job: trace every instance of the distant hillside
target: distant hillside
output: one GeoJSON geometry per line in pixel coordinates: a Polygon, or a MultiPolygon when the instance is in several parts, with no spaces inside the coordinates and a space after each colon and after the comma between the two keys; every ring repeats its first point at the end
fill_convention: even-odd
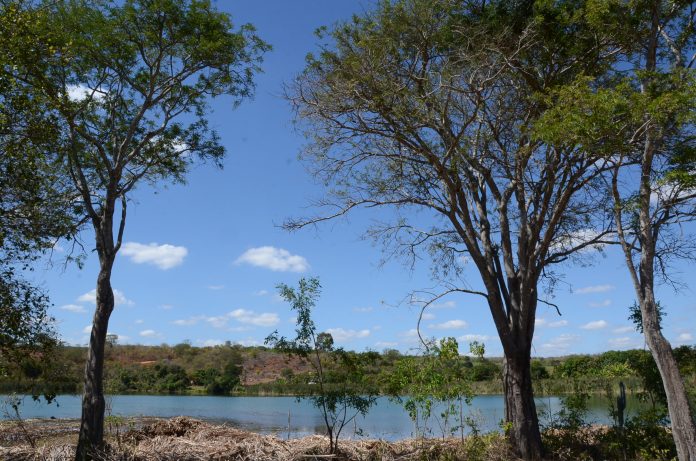
{"type": "MultiPolygon", "coordinates": [[[[194,347],[187,343],[170,346],[117,345],[107,345],[105,369],[105,391],[112,394],[135,393],[153,394],[176,393],[206,393],[213,394],[248,393],[297,394],[307,390],[308,383],[312,381],[310,365],[303,359],[289,356],[266,347],[244,347],[230,343],[208,347],[194,347]]],[[[648,391],[658,396],[661,391],[661,383],[653,359],[646,350],[612,351],[601,354],[536,359],[532,360],[532,376],[537,394],[561,394],[573,391],[578,381],[593,392],[603,392],[607,384],[623,380],[632,392],[648,391]]],[[[87,347],[61,346],[55,352],[55,357],[49,362],[40,357],[28,357],[20,370],[8,376],[0,377],[0,392],[26,392],[32,389],[46,389],[59,393],[80,393],[87,347]]],[[[493,394],[502,392],[501,374],[502,363],[500,358],[474,359],[462,357],[467,378],[475,394],[493,394]]],[[[382,390],[395,369],[395,364],[406,357],[396,350],[387,350],[383,352],[350,353],[358,356],[369,353],[372,364],[369,373],[369,384],[382,390]]],[[[688,386],[696,392],[696,347],[682,346],[674,350],[688,386]]]]}

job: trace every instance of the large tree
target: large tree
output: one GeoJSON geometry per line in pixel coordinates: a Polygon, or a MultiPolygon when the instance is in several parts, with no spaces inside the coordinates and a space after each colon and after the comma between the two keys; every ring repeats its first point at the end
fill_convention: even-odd
{"type": "MultiPolygon", "coordinates": [[[[26,280],[26,274],[32,267],[32,263],[44,253],[50,251],[61,237],[70,238],[79,221],[73,202],[75,194],[60,171],[58,130],[52,127],[53,120],[40,100],[34,99],[30,88],[17,78],[9,56],[15,51],[36,45],[36,37],[28,36],[22,42],[6,43],[0,49],[0,365],[0,373],[7,371],[18,373],[28,362],[44,359],[55,343],[55,331],[48,313],[49,301],[41,289],[26,280]]],[[[22,20],[20,3],[0,3],[0,34],[4,36],[10,31],[26,25],[22,20]]]]}
{"type": "Polygon", "coordinates": [[[656,283],[663,282],[678,287],[679,282],[672,272],[671,262],[676,258],[694,259],[696,249],[687,222],[696,220],[696,143],[694,133],[696,118],[696,5],[690,1],[649,0],[628,2],[614,0],[593,3],[594,11],[591,21],[599,33],[610,39],[618,53],[611,69],[603,80],[587,79],[579,80],[563,90],[562,103],[558,105],[558,115],[550,125],[558,138],[595,154],[601,153],[613,163],[606,180],[614,202],[614,216],[618,237],[638,302],[643,332],[662,379],[679,460],[696,460],[696,428],[684,384],[669,342],[662,333],[660,309],[655,290],[656,283]],[[611,143],[600,143],[596,130],[613,131],[611,143]]]}
{"type": "Polygon", "coordinates": [[[115,258],[121,246],[125,228],[129,195],[139,182],[183,181],[188,168],[196,159],[211,160],[219,164],[225,152],[216,134],[208,128],[206,117],[210,97],[230,95],[235,104],[251,94],[261,55],[269,47],[258,38],[250,25],[234,28],[229,16],[216,10],[208,0],[151,0],[101,1],[66,0],[42,2],[24,10],[27,27],[10,31],[3,40],[20,42],[27,36],[43,37],[39,46],[19,49],[11,58],[17,69],[16,76],[32,89],[37,98],[45,101],[59,128],[64,149],[62,166],[94,231],[99,267],[96,285],[96,304],[86,365],[81,425],[76,459],[90,459],[103,442],[104,400],[102,380],[105,342],[109,319],[114,307],[114,297],[110,281],[115,258]]]}
{"type": "Polygon", "coordinates": [[[668,262],[672,257],[694,257],[694,246],[679,228],[684,222],[696,220],[696,144],[694,136],[696,117],[696,74],[694,70],[696,46],[696,5],[692,2],[652,0],[628,9],[628,13],[638,20],[636,43],[642,45],[629,56],[634,67],[633,82],[637,91],[640,122],[631,135],[630,151],[625,160],[638,162],[639,179],[635,188],[624,189],[620,177],[631,175],[621,168],[622,158],[614,169],[611,183],[615,204],[615,218],[620,241],[640,308],[645,339],[659,369],[665,391],[672,429],[679,460],[696,460],[696,426],[687,395],[685,385],[669,342],[662,333],[655,291],[656,275],[662,273],[670,280],[668,262]]]}
{"type": "Polygon", "coordinates": [[[292,229],[344,214],[358,207],[384,207],[395,211],[395,218],[368,231],[398,252],[411,256],[423,248],[433,257],[436,275],[445,283],[445,291],[483,296],[491,312],[504,352],[505,417],[514,447],[525,459],[541,459],[542,448],[531,382],[530,359],[537,305],[547,302],[541,292],[554,286],[553,266],[603,241],[611,223],[593,212],[607,203],[599,178],[607,163],[573,147],[540,141],[535,132],[537,121],[553,101],[553,90],[579,76],[601,71],[603,45],[594,34],[585,34],[581,10],[572,1],[531,7],[533,2],[498,2],[477,2],[406,0],[380,3],[375,11],[333,28],[319,55],[312,58],[288,93],[311,140],[304,154],[315,174],[332,186],[332,197],[320,203],[335,210],[286,223],[292,229]],[[480,274],[481,289],[475,289],[459,278],[464,260],[480,274]]]}

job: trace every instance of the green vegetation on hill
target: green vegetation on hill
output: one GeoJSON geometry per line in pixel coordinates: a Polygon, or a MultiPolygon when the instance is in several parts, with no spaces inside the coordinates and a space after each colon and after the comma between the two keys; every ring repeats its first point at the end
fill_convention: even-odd
{"type": "MultiPolygon", "coordinates": [[[[230,343],[209,347],[195,347],[185,342],[173,346],[113,345],[107,346],[105,373],[105,389],[110,394],[132,393],[153,394],[182,393],[199,393],[223,395],[236,393],[301,395],[312,382],[311,366],[304,360],[264,347],[244,347],[230,343]]],[[[535,358],[532,363],[536,395],[560,395],[574,392],[578,382],[590,392],[604,392],[607,383],[625,382],[629,391],[657,405],[664,404],[664,393],[657,368],[649,352],[644,350],[611,351],[596,355],[576,355],[554,358],[535,358]]],[[[86,347],[61,346],[56,348],[54,358],[41,370],[37,370],[35,358],[27,358],[27,366],[9,375],[0,377],[0,392],[24,392],[30,390],[46,390],[58,393],[77,393],[81,392],[83,365],[86,347]]],[[[394,349],[381,352],[345,352],[367,364],[365,383],[386,395],[396,373],[410,362],[426,360],[423,356],[405,355],[394,349]]],[[[496,394],[501,392],[501,359],[461,356],[460,365],[473,394],[496,394]]],[[[682,346],[673,350],[692,396],[696,398],[696,346],[682,346]]]]}

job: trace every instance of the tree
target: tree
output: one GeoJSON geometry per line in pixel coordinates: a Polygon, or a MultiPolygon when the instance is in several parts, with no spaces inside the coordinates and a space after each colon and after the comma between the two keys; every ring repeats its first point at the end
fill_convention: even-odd
{"type": "Polygon", "coordinates": [[[435,277],[445,286],[431,301],[451,292],[477,295],[486,299],[504,350],[505,420],[511,423],[510,437],[519,454],[526,459],[541,459],[542,448],[531,382],[530,359],[536,310],[539,302],[554,306],[540,291],[552,289],[557,277],[552,267],[604,241],[611,223],[593,213],[607,204],[599,177],[607,163],[576,149],[542,141],[535,133],[535,123],[550,105],[551,91],[581,74],[593,75],[600,70],[601,47],[584,23],[583,10],[573,2],[539,2],[537,9],[527,8],[533,2],[520,2],[521,8],[506,10],[516,2],[472,2],[405,0],[379,3],[375,11],[336,27],[323,37],[330,39],[317,56],[310,56],[306,68],[287,92],[311,141],[303,156],[318,177],[332,187],[332,197],[318,204],[331,210],[318,216],[287,221],[286,228],[294,229],[343,215],[358,207],[393,209],[395,218],[368,230],[369,235],[385,243],[390,254],[405,255],[412,264],[420,250],[432,257],[435,277]],[[460,278],[466,263],[480,274],[482,289],[474,289],[460,278]]]}
{"type": "Polygon", "coordinates": [[[364,416],[376,400],[376,392],[367,381],[367,366],[374,361],[376,354],[357,354],[334,348],[332,338],[329,342],[330,334],[317,332],[316,326],[311,317],[311,313],[321,292],[321,286],[317,278],[301,278],[297,290],[282,283],[278,287],[280,294],[297,314],[295,338],[290,340],[278,334],[277,330],[266,338],[265,343],[285,353],[308,359],[314,373],[311,379],[310,394],[299,398],[308,398],[321,413],[329,439],[329,449],[331,454],[338,453],[338,442],[342,430],[360,414],[364,416]]]}
{"type": "Polygon", "coordinates": [[[473,396],[467,375],[466,360],[459,355],[459,347],[455,338],[449,337],[437,341],[425,342],[422,356],[408,356],[399,358],[394,365],[392,373],[387,377],[387,389],[390,397],[402,403],[414,424],[416,435],[424,438],[431,430],[428,426],[434,407],[442,410],[435,418],[441,430],[443,438],[459,430],[463,439],[464,422],[463,404],[470,404],[473,396]],[[450,418],[459,416],[458,425],[450,426],[450,418]]]}
{"type": "Polygon", "coordinates": [[[555,131],[570,144],[575,143],[587,152],[603,155],[613,163],[606,180],[614,203],[613,212],[618,238],[635,291],[639,310],[632,318],[641,322],[641,328],[662,378],[679,460],[696,459],[696,425],[689,407],[686,390],[670,345],[660,329],[661,309],[655,294],[655,283],[662,281],[677,287],[678,283],[670,272],[670,262],[675,258],[695,258],[693,239],[683,234],[683,224],[696,219],[696,145],[693,137],[696,105],[694,2],[646,0],[634,2],[613,1],[592,3],[591,22],[599,34],[608,37],[614,52],[606,73],[599,79],[581,79],[563,90],[558,115],[563,114],[565,121],[556,120],[555,131]],[[601,133],[611,133],[609,139],[601,133]]]}
{"type": "Polygon", "coordinates": [[[662,377],[678,458],[682,460],[696,459],[696,426],[684,383],[670,344],[662,333],[660,305],[655,296],[655,275],[661,271],[669,282],[667,265],[670,257],[693,257],[691,242],[672,232],[670,228],[696,218],[696,146],[693,135],[696,118],[696,82],[694,70],[694,6],[692,2],[668,2],[655,0],[638,3],[635,9],[621,11],[636,18],[635,32],[638,46],[629,46],[627,55],[636,65],[630,85],[637,100],[636,114],[642,123],[635,127],[626,157],[627,163],[637,161],[639,172],[637,188],[624,188],[619,177],[626,174],[621,157],[613,171],[611,187],[615,203],[615,217],[619,238],[640,308],[643,333],[662,377]]]}
{"type": "Polygon", "coordinates": [[[34,399],[38,399],[42,394],[49,403],[55,395],[52,386],[35,387],[35,383],[41,377],[48,381],[55,370],[52,355],[57,345],[57,341],[52,319],[46,311],[49,305],[48,298],[35,287],[11,274],[4,272],[0,275],[0,377],[4,378],[10,376],[16,379],[16,387],[22,394],[31,394],[34,399]]]}
{"type": "MultiPolygon", "coordinates": [[[[49,365],[48,356],[56,344],[56,334],[48,310],[51,302],[42,290],[28,281],[25,275],[40,256],[51,250],[59,239],[73,235],[78,219],[73,202],[74,195],[59,170],[59,138],[51,123],[55,120],[45,112],[46,106],[41,100],[32,98],[30,89],[16,76],[9,57],[15,52],[37,45],[37,37],[28,36],[20,43],[9,40],[0,47],[0,141],[0,358],[0,374],[13,373],[25,369],[28,362],[42,361],[49,365]]],[[[0,7],[0,34],[5,40],[14,30],[27,26],[20,13],[20,2],[1,2],[0,7]]]]}
{"type": "Polygon", "coordinates": [[[82,418],[76,459],[89,459],[103,443],[104,398],[102,386],[105,337],[115,301],[110,281],[115,258],[121,246],[125,228],[129,195],[139,182],[155,183],[166,180],[183,182],[188,168],[197,158],[220,163],[224,153],[217,136],[207,125],[208,100],[213,97],[229,94],[237,104],[252,93],[252,79],[267,45],[258,38],[250,24],[235,30],[228,15],[215,10],[208,0],[151,0],[101,1],[42,1],[37,7],[24,9],[26,27],[13,31],[4,40],[20,42],[27,37],[42,37],[38,47],[14,48],[9,62],[20,70],[15,74],[47,108],[55,119],[65,151],[61,165],[79,199],[85,218],[94,229],[99,268],[96,286],[96,305],[86,366],[82,418]]]}
{"type": "Polygon", "coordinates": [[[334,341],[332,335],[326,332],[322,332],[317,335],[317,345],[321,351],[331,351],[334,345],[334,341]]]}

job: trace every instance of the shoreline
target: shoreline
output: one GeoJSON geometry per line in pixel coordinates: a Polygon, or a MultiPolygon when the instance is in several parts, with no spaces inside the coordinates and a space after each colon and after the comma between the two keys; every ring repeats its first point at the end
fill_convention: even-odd
{"type": "MultiPolygon", "coordinates": [[[[408,439],[392,442],[376,439],[359,439],[341,438],[339,442],[339,456],[328,454],[328,437],[321,435],[313,435],[297,438],[284,439],[275,435],[265,435],[228,426],[186,417],[164,418],[143,417],[139,418],[125,418],[117,424],[113,421],[105,423],[105,439],[108,445],[104,459],[143,461],[160,460],[300,461],[309,459],[378,460],[410,461],[436,459],[469,459],[472,449],[481,450],[475,441],[485,440],[486,460],[496,461],[515,460],[504,437],[498,434],[479,437],[449,438],[408,439]]],[[[11,460],[47,459],[58,461],[73,459],[80,420],[72,419],[35,419],[22,421],[25,429],[21,429],[16,421],[0,421],[0,458],[11,460]],[[32,437],[34,446],[27,440],[27,434],[32,437]]]]}

